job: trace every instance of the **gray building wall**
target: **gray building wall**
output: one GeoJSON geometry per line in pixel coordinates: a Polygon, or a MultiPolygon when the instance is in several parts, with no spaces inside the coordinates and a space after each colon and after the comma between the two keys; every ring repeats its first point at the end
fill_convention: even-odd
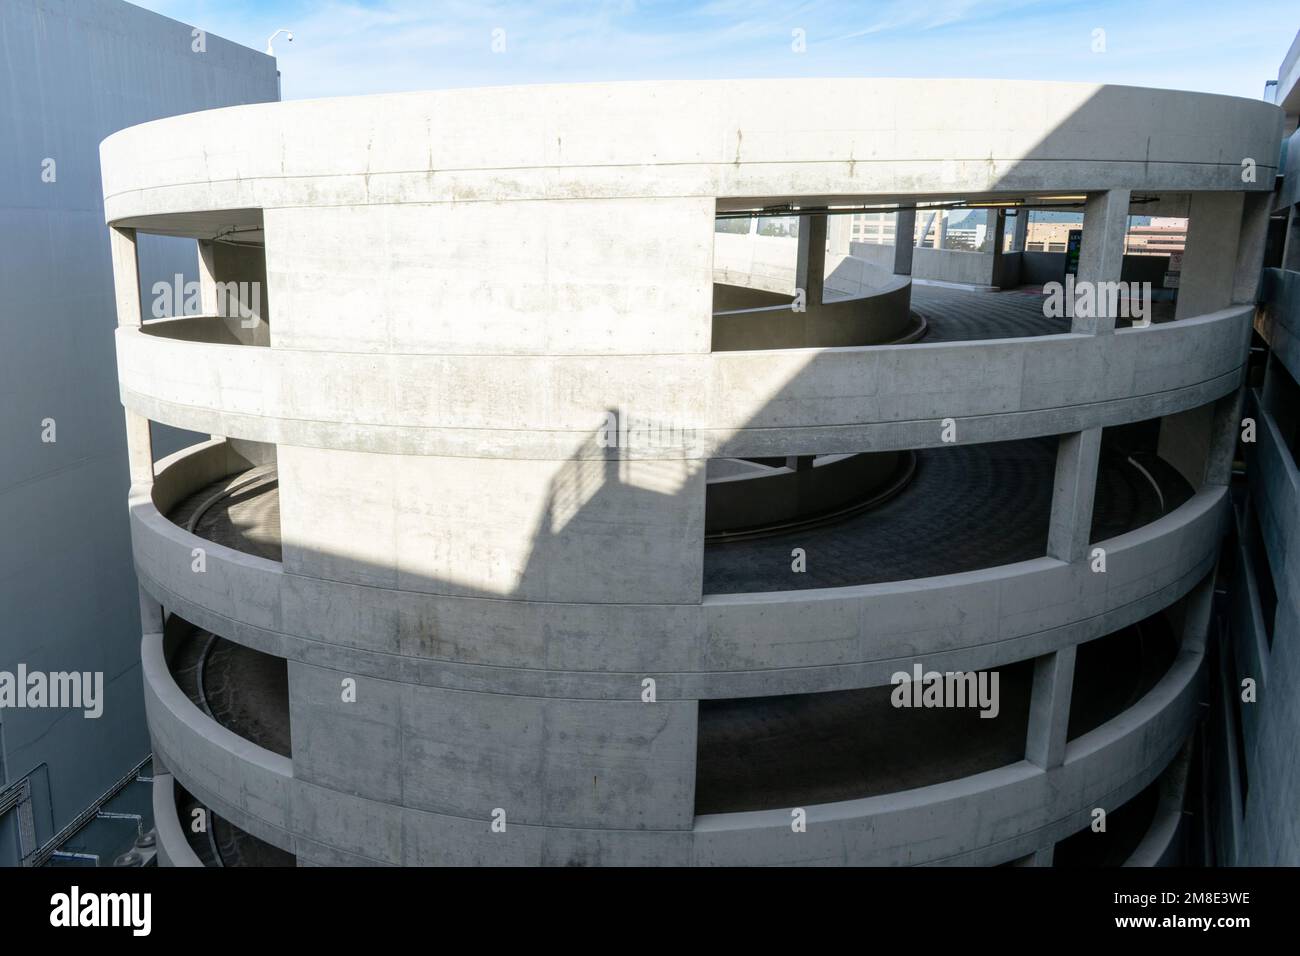
{"type": "MultiPolygon", "coordinates": [[[[1237,532],[1224,562],[1233,569],[1223,602],[1219,689],[1212,699],[1214,710],[1209,727],[1207,810],[1214,832],[1209,851],[1221,865],[1300,865],[1300,562],[1300,468],[1298,462],[1297,422],[1300,418],[1300,216],[1300,131],[1282,141],[1279,186],[1270,203],[1272,218],[1254,325],[1265,347],[1266,357],[1248,385],[1243,414],[1256,422],[1256,440],[1242,443],[1247,477],[1235,511],[1237,532]],[[1255,681],[1255,699],[1244,700],[1242,682],[1255,681]]],[[[1275,102],[1286,111],[1283,130],[1295,130],[1300,107],[1299,33],[1279,71],[1275,102]]]]}
{"type": "MultiPolygon", "coordinates": [[[[80,711],[45,709],[0,710],[0,790],[31,772],[38,839],[56,832],[148,753],[138,649],[140,626],[127,520],[121,505],[129,485],[123,418],[118,400],[113,341],[115,301],[100,178],[98,144],[118,129],[168,115],[279,98],[274,59],[208,34],[199,53],[191,27],[117,0],[3,0],[0,11],[0,276],[0,437],[0,670],[103,671],[105,704],[101,719],[84,719],[80,711]],[[55,443],[42,442],[42,422],[55,419],[55,443]],[[41,178],[46,159],[54,160],[52,183],[41,178]]],[[[141,244],[141,277],[148,302],[154,280],[198,277],[194,242],[156,237],[141,244]]],[[[18,861],[14,820],[0,818],[0,866],[18,861]]],[[[156,435],[159,454],[187,443],[185,434],[173,431],[156,435]]]]}

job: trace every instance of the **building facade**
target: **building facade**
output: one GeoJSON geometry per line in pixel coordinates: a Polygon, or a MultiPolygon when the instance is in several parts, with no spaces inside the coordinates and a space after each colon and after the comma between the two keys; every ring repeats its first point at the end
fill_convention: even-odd
{"type": "Polygon", "coordinates": [[[1271,213],[1244,411],[1253,426],[1252,440],[1243,443],[1245,466],[1234,500],[1232,528],[1222,559],[1220,607],[1215,634],[1215,681],[1211,698],[1212,714],[1205,727],[1204,813],[1209,822],[1204,857],[1222,865],[1300,865],[1300,693],[1300,645],[1300,589],[1297,585],[1296,536],[1300,529],[1300,481],[1296,461],[1300,363],[1296,335],[1300,325],[1300,138],[1295,131],[1300,113],[1300,37],[1298,33],[1269,93],[1285,114],[1281,177],[1269,203],[1271,213]]]}
{"type": "Polygon", "coordinates": [[[1283,113],[1273,104],[1202,94],[1056,83],[803,80],[506,88],[243,106],[153,122],[110,136],[100,149],[118,295],[118,367],[131,462],[130,518],[145,617],[142,652],[161,845],[172,863],[591,864],[1051,864],[1173,861],[1189,852],[1183,820],[1207,675],[1216,564],[1232,512],[1229,484],[1283,113]],[[1119,282],[1129,214],[1188,215],[1189,229],[1177,304],[1144,319],[1116,301],[1059,318],[1036,296],[912,288],[913,246],[894,248],[889,266],[826,256],[829,208],[896,203],[899,234],[914,234],[919,203],[982,207],[1001,269],[1009,211],[1065,195],[1083,203],[1080,284],[1119,282]],[[713,249],[717,217],[793,208],[800,217],[794,296],[717,281],[713,249]],[[198,240],[204,315],[151,321],[139,295],[137,252],[147,234],[198,240]],[[155,463],[150,422],[215,436],[155,463]],[[776,118],[793,115],[812,133],[789,136],[776,118]],[[934,139],[959,116],[962,134],[934,139]]]}
{"type": "MultiPolygon", "coordinates": [[[[115,302],[97,145],[111,132],[159,117],[278,98],[274,59],[118,0],[6,0],[0,7],[0,43],[5,67],[0,89],[0,320],[3,324],[0,370],[4,451],[0,456],[0,648],[0,866],[38,861],[56,836],[75,823],[149,754],[137,645],[139,621],[128,526],[119,504],[128,487],[124,432],[114,373],[115,302]],[[70,673],[100,675],[99,716],[86,719],[84,709],[19,705],[5,694],[5,678],[70,673]]],[[[140,279],[146,285],[198,272],[193,243],[150,237],[140,245],[140,279]]],[[[189,443],[160,427],[160,449],[189,443]]],[[[123,824],[129,847],[134,828],[123,824]]]]}

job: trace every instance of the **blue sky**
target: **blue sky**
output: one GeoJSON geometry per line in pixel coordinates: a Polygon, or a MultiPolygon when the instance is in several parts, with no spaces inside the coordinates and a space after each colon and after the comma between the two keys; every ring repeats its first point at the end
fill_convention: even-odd
{"type": "Polygon", "coordinates": [[[1257,98],[1275,74],[1300,24],[1300,5],[1293,0],[1128,2],[1057,0],[872,0],[781,3],[764,0],[709,0],[699,3],[652,0],[589,0],[585,2],[458,0],[132,0],[139,5],[261,50],[269,34],[281,26],[294,30],[295,42],[276,41],[285,99],[445,87],[601,80],[818,76],[914,76],[1015,78],[1117,83],[1225,93],[1257,98]],[[804,30],[806,51],[791,49],[794,30],[804,30]],[[493,52],[493,30],[504,30],[504,51],[493,52]],[[1105,52],[1093,52],[1096,30],[1104,31],[1105,52]]]}

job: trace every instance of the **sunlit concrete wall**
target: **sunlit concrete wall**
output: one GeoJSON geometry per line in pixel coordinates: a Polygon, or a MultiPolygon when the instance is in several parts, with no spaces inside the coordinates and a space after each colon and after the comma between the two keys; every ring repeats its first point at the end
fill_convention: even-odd
{"type": "MultiPolygon", "coordinates": [[[[1227,511],[1226,462],[1251,313],[1234,286],[1244,215],[1231,198],[1205,207],[1233,241],[1198,299],[1198,314],[1151,328],[1084,327],[1032,340],[722,353],[710,347],[715,212],[792,196],[826,199],[1083,191],[1090,194],[1086,268],[1103,280],[1118,270],[1130,190],[1247,193],[1236,154],[1275,155],[1280,114],[1273,106],[1233,98],[1087,85],[921,81],[756,81],[469,90],[249,107],[146,124],[104,141],[106,218],[116,233],[119,293],[134,286],[131,252],[143,232],[212,228],[224,211],[257,210],[265,227],[270,346],[218,343],[141,326],[139,303],[120,295],[119,374],[132,431],[132,517],[140,579],[157,605],[234,640],[288,658],[293,759],[278,759],[203,718],[165,673],[158,613],[145,626],[146,690],[156,749],[176,780],[215,811],[310,863],[997,863],[1039,853],[1155,780],[1181,750],[1197,719],[1211,568],[1227,511]],[[1182,654],[1154,689],[1120,717],[1066,744],[1060,694],[1035,703],[1031,734],[1053,741],[1006,768],[917,790],[810,807],[807,840],[791,832],[789,811],[694,815],[698,701],[879,686],[903,656],[958,669],[1071,657],[1076,644],[1186,598],[1182,654]],[[1031,562],[930,579],[811,592],[703,593],[705,461],[712,456],[794,455],[936,446],[948,416],[968,442],[1060,435],[1078,452],[1060,465],[1052,534],[1075,541],[1031,562]],[[194,538],[162,517],[175,468],[213,473],[185,455],[155,469],[141,423],[149,420],[278,446],[283,562],[260,560],[209,544],[205,573],[188,568],[194,538]],[[1210,404],[1210,438],[1193,500],[1148,526],[1111,541],[1108,574],[1090,574],[1081,551],[1090,514],[1070,504],[1095,477],[1099,428],[1210,404]],[[673,442],[608,448],[598,440],[610,409],[680,427],[673,442]],[[813,134],[773,132],[792,114],[813,134]]],[[[219,442],[193,455],[224,455],[219,442]]]]}
{"type": "MultiPolygon", "coordinates": [[[[51,709],[0,710],[0,788],[32,772],[38,838],[45,840],[148,754],[137,649],[139,618],[126,524],[119,505],[127,486],[125,438],[113,370],[114,297],[97,144],[115,130],[167,115],[278,98],[274,60],[211,35],[204,53],[194,52],[192,28],[118,0],[6,0],[0,6],[0,42],[5,80],[0,91],[0,282],[4,298],[3,345],[0,349],[0,408],[4,445],[0,460],[0,590],[0,670],[13,672],[19,662],[41,671],[103,671],[107,701],[100,720],[51,709]],[[43,419],[55,420],[54,443],[42,442],[43,419]]],[[[155,281],[196,275],[194,243],[151,236],[141,244],[140,278],[147,292],[155,281]]],[[[0,820],[0,865],[18,862],[12,814],[0,820]]]]}

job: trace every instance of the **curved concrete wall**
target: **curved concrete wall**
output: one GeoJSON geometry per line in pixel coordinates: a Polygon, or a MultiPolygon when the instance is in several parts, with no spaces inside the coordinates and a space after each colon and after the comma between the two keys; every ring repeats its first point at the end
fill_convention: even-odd
{"type": "Polygon", "coordinates": [[[711,345],[714,351],[846,347],[896,342],[920,330],[914,324],[910,313],[911,279],[898,277],[883,284],[881,288],[865,296],[807,304],[802,311],[794,312],[790,303],[713,312],[711,345]]]}
{"type": "MultiPolygon", "coordinates": [[[[660,699],[697,699],[811,692],[884,684],[901,663],[918,660],[935,669],[998,666],[1101,636],[1142,619],[1181,598],[1213,567],[1226,518],[1227,489],[1212,486],[1163,519],[1105,542],[1107,573],[1046,557],[1001,567],[924,579],[818,590],[708,596],[698,602],[673,606],[612,603],[597,606],[443,595],[311,578],[288,572],[282,564],[206,541],[167,521],[146,489],[137,489],[131,504],[133,540],[141,583],[162,605],[212,632],[276,656],[389,680],[403,680],[455,689],[476,689],[490,667],[494,685],[512,694],[619,700],[638,694],[643,676],[655,676],[660,699]],[[192,550],[205,550],[206,571],[192,571],[192,550]],[[424,634],[448,635],[444,642],[421,640],[424,634]],[[809,636],[792,643],[792,632],[809,636]]],[[[216,440],[166,459],[155,484],[170,499],[182,474],[197,488],[233,469],[231,452],[216,440]]]]}
{"type": "Polygon", "coordinates": [[[290,783],[293,778],[292,762],[234,734],[203,713],[177,686],[167,667],[162,634],[145,634],[142,643],[146,711],[155,752],[178,780],[212,810],[254,835],[286,850],[293,844],[288,834],[290,783]]]}
{"type": "MultiPolygon", "coordinates": [[[[1091,191],[1120,187],[1157,190],[1270,190],[1282,113],[1270,104],[1231,97],[1138,88],[1043,82],[850,79],[640,83],[492,88],[318,100],[211,111],[135,127],[109,137],[102,145],[107,219],[213,209],[312,207],[462,202],[467,206],[506,201],[667,196],[714,198],[746,197],[906,195],[929,192],[938,183],[950,195],[1067,187],[1091,191]],[[1260,159],[1258,184],[1243,184],[1238,153],[1260,159]],[[800,116],[801,136],[780,127],[779,117],[800,116]],[[880,150],[881,131],[888,131],[888,152],[880,150]]],[[[711,215],[701,239],[713,236],[711,215]]]]}
{"type": "Polygon", "coordinates": [[[898,346],[679,355],[539,356],[410,355],[247,347],[187,341],[125,327],[118,330],[119,374],[124,405],[146,417],[207,434],[230,435],[270,443],[396,455],[603,459],[607,450],[595,441],[609,409],[632,409],[639,418],[673,425],[672,441],[621,448],[623,457],[687,459],[894,450],[942,445],[942,419],[953,417],[961,442],[986,442],[1058,433],[1164,415],[1205,403],[1237,389],[1253,309],[1242,306],[1179,322],[1116,331],[1106,337],[1079,334],[898,346]]]}
{"type": "MultiPolygon", "coordinates": [[[[684,821],[654,820],[620,830],[588,825],[570,802],[558,821],[546,811],[551,788],[567,790],[564,774],[510,764],[510,777],[475,805],[396,805],[384,791],[385,778],[368,776],[364,766],[349,780],[324,787],[266,768],[266,752],[247,756],[247,745],[212,721],[184,711],[187,701],[165,671],[146,666],[147,700],[176,719],[164,751],[169,766],[197,798],[264,840],[315,861],[419,865],[539,865],[647,863],[665,865],[840,864],[910,865],[928,863],[994,864],[1021,857],[1086,825],[1094,807],[1117,808],[1157,777],[1177,754],[1193,724],[1202,692],[1202,652],[1185,651],[1155,688],[1121,716],[1070,742],[1063,765],[1048,772],[1025,761],[950,782],[878,797],[808,806],[808,833],[794,834],[787,810],[707,815],[684,821]],[[503,834],[492,834],[483,808],[514,788],[526,808],[503,834]],[[215,782],[207,770],[216,756],[234,776],[215,782]],[[261,798],[268,785],[290,790],[274,807],[261,798]]],[[[450,695],[428,689],[423,700],[400,705],[425,718],[473,713],[476,709],[530,706],[525,698],[497,702],[492,694],[450,695]]],[[[318,708],[304,720],[324,735],[338,730],[318,708]]],[[[333,681],[332,672],[311,670],[291,674],[291,681],[333,681]]],[[[542,757],[526,736],[516,741],[520,756],[542,757]]],[[[602,802],[588,811],[605,825],[611,817],[611,806],[602,802]]],[[[161,641],[146,639],[145,659],[160,655],[161,641]]],[[[575,753],[597,740],[570,740],[575,753]]],[[[366,682],[361,692],[383,691],[378,682],[366,682]]],[[[686,785],[682,778],[658,782],[670,786],[686,785]]]]}
{"type": "Polygon", "coordinates": [[[159,861],[159,865],[171,867],[202,867],[203,863],[194,852],[184,832],[184,822],[180,819],[176,802],[177,790],[175,778],[169,773],[158,772],[154,775],[151,798],[159,861]]]}
{"type": "Polygon", "coordinates": [[[784,466],[778,469],[756,467],[751,471],[708,478],[706,484],[706,533],[711,535],[742,532],[748,529],[772,529],[818,519],[895,493],[909,481],[915,467],[915,457],[907,453],[885,452],[863,455],[829,456],[812,460],[807,468],[784,466]]]}
{"type": "Polygon", "coordinates": [[[131,129],[103,143],[106,207],[117,250],[119,372],[132,449],[131,522],[141,585],[164,608],[229,639],[287,658],[293,761],[267,753],[202,716],[165,673],[158,634],[144,638],[148,712],[158,754],[185,787],[235,825],[312,863],[994,863],[1041,851],[1085,824],[1092,806],[1125,801],[1169,765],[1193,724],[1203,633],[1189,625],[1178,661],[1151,693],[1117,718],[1067,744],[1068,683],[1033,702],[1025,761],[934,786],[809,808],[810,830],[794,839],[786,810],[695,816],[698,701],[880,687],[903,662],[964,671],[1034,658],[1072,679],[1074,647],[1184,599],[1201,607],[1227,512],[1221,427],[1242,374],[1251,310],[1206,280],[1195,315],[1152,327],[958,343],[719,351],[711,338],[714,214],[793,196],[847,199],[1086,191],[1104,215],[1128,206],[1128,190],[1253,190],[1217,144],[1231,140],[1247,155],[1272,156],[1279,116],[1268,104],[1196,94],[1073,85],[869,80],[668,84],[422,93],[211,112],[131,129]],[[718,595],[702,591],[707,459],[890,451],[943,445],[946,418],[963,444],[1061,434],[1048,557],[963,574],[827,590],[718,595]],[[1163,518],[1109,541],[1104,575],[1084,559],[1101,427],[1186,411],[1215,402],[1216,441],[1195,497],[1163,518]],[[212,239],[233,226],[264,239],[266,298],[275,308],[264,343],[210,317],[142,324],[132,293],[135,230],[212,239]],[[254,456],[275,452],[283,561],[262,560],[197,538],[164,518],[170,505],[254,456]],[[221,437],[152,468],[146,418],[221,437]],[[607,441],[610,413],[651,424],[607,441]],[[798,114],[805,134],[773,134],[772,117],[798,114]],[[490,817],[499,807],[509,824],[494,834],[490,817]]]}

